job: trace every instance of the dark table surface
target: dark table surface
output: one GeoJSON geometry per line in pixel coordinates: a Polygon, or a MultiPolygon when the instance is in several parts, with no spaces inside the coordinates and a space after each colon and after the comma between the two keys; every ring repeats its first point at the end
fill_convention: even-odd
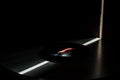
{"type": "MultiPolygon", "coordinates": [[[[26,50],[23,50],[14,52],[14,54],[6,56],[7,55],[2,55],[0,59],[0,64],[4,67],[1,67],[1,71],[0,75],[1,75],[5,76],[2,78],[6,78],[8,76],[14,76],[9,78],[15,78],[15,77],[19,78],[23,78],[19,80],[30,78],[29,79],[29,80],[33,78],[33,80],[37,79],[40,80],[49,80],[53,79],[57,80],[62,79],[60,80],[72,79],[95,80],[93,79],[103,80],[110,79],[110,78],[114,79],[118,77],[119,67],[119,62],[117,54],[118,54],[117,49],[113,43],[107,42],[103,39],[90,45],[88,45],[91,55],[91,60],[87,62],[89,63],[82,65],[84,64],[66,64],[51,62],[47,64],[42,67],[40,67],[23,75],[19,75],[18,72],[42,62],[46,60],[41,59],[38,55],[42,49],[42,46],[38,46],[33,48],[30,48],[26,50]],[[2,73],[3,72],[5,73],[2,73]]],[[[83,44],[87,39],[83,39],[85,40],[80,40],[74,41],[74,42],[83,44]]],[[[88,40],[90,40],[89,38],[88,40]]]]}

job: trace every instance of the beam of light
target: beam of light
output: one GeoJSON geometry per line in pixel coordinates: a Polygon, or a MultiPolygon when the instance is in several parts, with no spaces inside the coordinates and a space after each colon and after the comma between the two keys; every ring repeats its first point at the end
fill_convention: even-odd
{"type": "Polygon", "coordinates": [[[95,38],[91,40],[82,44],[85,46],[89,45],[99,40],[101,39],[99,38],[95,38]]]}
{"type": "Polygon", "coordinates": [[[44,61],[40,63],[29,68],[19,72],[19,74],[21,74],[22,75],[27,73],[33,70],[46,64],[50,62],[48,61],[44,61]]]}
{"type": "Polygon", "coordinates": [[[99,36],[102,40],[103,27],[103,21],[104,9],[104,0],[101,0],[101,10],[100,21],[100,25],[99,32],[99,36]]]}
{"type": "MultiPolygon", "coordinates": [[[[101,78],[99,77],[103,76],[103,70],[102,59],[103,61],[102,52],[102,40],[99,40],[98,46],[97,49],[97,53],[96,57],[94,70],[93,77],[94,78],[101,78]]],[[[99,32],[99,38],[102,39],[103,33],[103,22],[104,8],[104,0],[101,0],[101,12],[100,19],[99,32]]]]}
{"type": "Polygon", "coordinates": [[[101,71],[102,63],[101,65],[102,61],[102,46],[101,41],[99,41],[98,46],[96,59],[96,69],[95,67],[96,70],[95,71],[97,75],[100,75],[101,71]]]}
{"type": "Polygon", "coordinates": [[[103,75],[102,72],[103,74],[103,70],[102,59],[103,61],[102,54],[102,44],[101,39],[98,44],[97,50],[97,54],[96,57],[94,70],[93,77],[95,78],[99,78],[103,75]]]}

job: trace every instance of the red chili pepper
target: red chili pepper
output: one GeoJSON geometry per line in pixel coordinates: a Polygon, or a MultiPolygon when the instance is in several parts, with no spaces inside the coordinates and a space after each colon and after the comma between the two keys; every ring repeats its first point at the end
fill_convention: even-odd
{"type": "Polygon", "coordinates": [[[65,54],[63,53],[68,52],[74,49],[72,48],[66,48],[62,50],[57,53],[65,54]]]}

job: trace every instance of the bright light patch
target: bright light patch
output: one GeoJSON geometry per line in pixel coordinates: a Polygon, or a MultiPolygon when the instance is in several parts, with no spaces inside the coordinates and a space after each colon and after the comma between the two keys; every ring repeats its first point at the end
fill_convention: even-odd
{"type": "Polygon", "coordinates": [[[99,33],[99,37],[102,38],[103,28],[103,20],[104,8],[104,0],[101,0],[101,11],[100,20],[100,24],[99,33]]]}
{"type": "Polygon", "coordinates": [[[89,41],[84,43],[83,45],[86,46],[91,44],[101,39],[99,38],[95,38],[89,41]]]}
{"type": "Polygon", "coordinates": [[[24,70],[19,72],[19,74],[23,74],[22,75],[27,73],[33,70],[46,64],[50,62],[48,61],[44,61],[36,65],[24,70]]]}
{"type": "Polygon", "coordinates": [[[104,69],[104,65],[102,65],[103,63],[102,59],[103,61],[102,52],[102,44],[101,39],[98,44],[97,50],[96,54],[97,53],[95,61],[95,64],[93,72],[93,76],[91,77],[96,78],[101,78],[99,77],[104,76],[103,73],[104,69]]]}

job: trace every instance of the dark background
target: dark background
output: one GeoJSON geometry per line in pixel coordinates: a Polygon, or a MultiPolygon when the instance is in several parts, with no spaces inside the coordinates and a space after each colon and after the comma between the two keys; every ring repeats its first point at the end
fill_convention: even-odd
{"type": "Polygon", "coordinates": [[[16,49],[25,48],[29,47],[38,46],[45,43],[50,42],[60,41],[71,40],[87,38],[95,37],[98,36],[99,19],[100,15],[100,0],[91,0],[93,1],[87,0],[88,1],[72,2],[64,2],[60,1],[52,2],[51,1],[47,2],[39,2],[39,4],[32,4],[28,2],[23,2],[21,5],[20,2],[17,2],[13,4],[9,4],[9,2],[7,2],[1,6],[1,14],[2,12],[1,19],[1,46],[4,48],[10,48],[10,50],[16,48],[16,49]]]}
{"type": "Polygon", "coordinates": [[[120,62],[119,55],[120,57],[119,52],[119,38],[118,40],[119,36],[119,3],[117,1],[111,1],[113,0],[108,1],[105,1],[105,5],[104,16],[103,36],[103,41],[105,45],[106,43],[109,53],[104,54],[107,56],[106,63],[108,64],[109,70],[109,74],[110,72],[112,77],[113,75],[113,79],[117,77],[118,78],[119,78],[119,74],[118,76],[120,69],[119,70],[119,66],[120,68],[119,63],[120,65],[119,60],[120,62]]]}
{"type": "MultiPolygon", "coordinates": [[[[98,35],[99,20],[100,14],[100,0],[83,0],[85,1],[75,2],[66,2],[58,1],[54,3],[55,2],[47,2],[41,3],[41,2],[37,4],[26,2],[28,3],[22,2],[22,4],[19,4],[19,2],[11,4],[8,3],[10,2],[3,3],[5,4],[1,6],[1,27],[0,36],[1,42],[0,44],[1,48],[0,55],[10,55],[10,53],[17,51],[23,50],[25,49],[34,47],[39,46],[46,43],[60,41],[69,40],[73,40],[87,38],[99,36],[98,35]]],[[[119,16],[118,10],[119,12],[118,2],[113,1],[111,0],[107,1],[105,0],[104,20],[103,31],[103,40],[104,44],[108,46],[108,48],[113,49],[111,50],[115,52],[106,53],[105,56],[107,56],[107,58],[106,62],[109,69],[108,74],[110,71],[111,77],[112,75],[114,79],[118,74],[119,72],[119,50],[118,39],[119,35],[118,32],[119,23],[119,19],[118,14],[119,16]]]]}

